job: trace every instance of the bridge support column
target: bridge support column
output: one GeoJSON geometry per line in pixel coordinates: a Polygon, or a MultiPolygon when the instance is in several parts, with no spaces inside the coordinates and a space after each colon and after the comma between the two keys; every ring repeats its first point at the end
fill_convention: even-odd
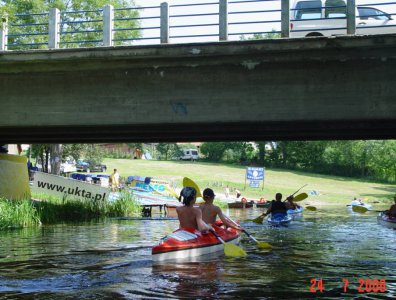
{"type": "Polygon", "coordinates": [[[164,2],[160,4],[160,38],[161,44],[165,44],[169,43],[169,8],[168,3],[164,2]]]}
{"type": "Polygon", "coordinates": [[[113,6],[111,5],[106,5],[103,9],[103,45],[106,46],[113,46],[113,29],[114,23],[113,21],[114,17],[114,13],[113,6]]]}
{"type": "Polygon", "coordinates": [[[347,12],[346,10],[347,18],[347,34],[351,35],[355,35],[356,31],[356,7],[355,0],[348,0],[347,3],[347,12]]]}
{"type": "Polygon", "coordinates": [[[290,1],[288,0],[282,0],[281,3],[281,37],[286,38],[288,38],[290,35],[290,1]]]}
{"type": "Polygon", "coordinates": [[[49,49],[54,49],[59,48],[59,37],[60,11],[56,8],[52,8],[49,12],[49,30],[48,45],[49,49]]]}
{"type": "Polygon", "coordinates": [[[227,41],[228,39],[228,0],[220,0],[219,3],[219,40],[222,41],[227,41]]]}

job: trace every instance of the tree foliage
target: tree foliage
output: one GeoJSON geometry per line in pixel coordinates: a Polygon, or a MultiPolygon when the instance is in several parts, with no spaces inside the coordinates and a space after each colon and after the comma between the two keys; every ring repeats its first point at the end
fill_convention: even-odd
{"type": "Polygon", "coordinates": [[[179,147],[176,143],[158,143],[157,147],[156,145],[156,149],[160,154],[160,158],[166,160],[174,158],[179,158],[182,153],[179,147]]]}
{"type": "MultiPolygon", "coordinates": [[[[7,15],[9,20],[9,35],[8,40],[9,48],[14,49],[34,49],[47,48],[48,42],[48,21],[49,17],[48,13],[51,8],[57,8],[61,11],[60,32],[60,48],[100,46],[102,45],[103,35],[103,7],[109,4],[118,9],[135,7],[134,0],[90,0],[86,1],[80,0],[4,0],[3,6],[0,10],[0,14],[4,16],[7,15]],[[76,43],[76,41],[85,41],[82,43],[76,43]]],[[[114,18],[118,20],[114,23],[115,34],[114,35],[115,45],[128,45],[132,43],[131,39],[136,38],[141,36],[141,32],[135,29],[139,27],[139,21],[135,19],[139,16],[138,10],[126,9],[115,11],[114,18]]]]}
{"type": "Polygon", "coordinates": [[[234,142],[230,143],[220,142],[215,142],[203,143],[201,147],[201,153],[205,155],[207,160],[215,162],[229,162],[241,164],[257,164],[262,166],[273,167],[307,171],[316,173],[354,177],[393,183],[396,182],[396,141],[392,140],[379,140],[375,141],[369,140],[366,141],[358,140],[356,141],[292,141],[258,142],[254,143],[242,142],[234,142]]]}

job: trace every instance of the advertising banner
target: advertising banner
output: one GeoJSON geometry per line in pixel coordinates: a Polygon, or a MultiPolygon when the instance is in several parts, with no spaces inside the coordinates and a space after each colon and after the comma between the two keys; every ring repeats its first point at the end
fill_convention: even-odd
{"type": "Polygon", "coordinates": [[[260,182],[262,181],[256,180],[250,180],[250,187],[255,188],[259,188],[260,186],[260,182]]]}
{"type": "Polygon", "coordinates": [[[21,156],[5,154],[0,154],[0,196],[10,200],[25,199],[30,199],[30,193],[28,172],[27,165],[27,159],[25,156],[21,156]]]}
{"type": "Polygon", "coordinates": [[[247,167],[246,174],[246,179],[251,180],[263,180],[264,178],[264,168],[256,167],[247,167]]]}
{"type": "Polygon", "coordinates": [[[54,175],[40,172],[35,172],[34,177],[33,185],[31,188],[34,192],[52,195],[62,198],[65,196],[68,199],[91,200],[95,201],[99,201],[108,200],[109,189],[98,185],[54,175]]]}

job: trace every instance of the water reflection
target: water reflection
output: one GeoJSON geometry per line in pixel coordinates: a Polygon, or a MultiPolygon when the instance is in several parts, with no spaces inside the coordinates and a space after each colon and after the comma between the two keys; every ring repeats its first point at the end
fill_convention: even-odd
{"type": "MultiPolygon", "coordinates": [[[[275,248],[271,251],[261,251],[246,236],[241,244],[248,254],[247,258],[230,258],[213,256],[201,257],[196,260],[166,264],[153,264],[151,260],[151,246],[178,226],[177,221],[115,220],[69,225],[60,225],[29,229],[0,232],[0,299],[76,299],[137,299],[182,298],[217,299],[239,298],[266,299],[308,299],[320,296],[326,299],[391,299],[396,294],[396,256],[396,231],[377,225],[374,213],[362,216],[340,209],[306,213],[300,218],[294,220],[288,228],[278,228],[247,222],[243,224],[258,239],[271,243],[275,248]],[[387,289],[386,293],[358,293],[358,282],[359,278],[386,279],[387,289]],[[310,292],[312,278],[323,279],[324,292],[319,294],[310,292]],[[343,278],[348,278],[350,283],[347,292],[343,293],[343,278]]],[[[261,212],[251,210],[227,211],[232,217],[241,220],[252,219],[261,212]]]]}

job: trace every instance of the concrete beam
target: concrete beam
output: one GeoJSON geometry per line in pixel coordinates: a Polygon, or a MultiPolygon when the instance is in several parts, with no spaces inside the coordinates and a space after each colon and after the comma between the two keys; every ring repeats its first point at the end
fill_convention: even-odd
{"type": "Polygon", "coordinates": [[[65,142],[142,141],[244,140],[396,138],[396,86],[394,82],[396,66],[396,35],[293,39],[122,47],[0,52],[0,142],[65,142]]]}

